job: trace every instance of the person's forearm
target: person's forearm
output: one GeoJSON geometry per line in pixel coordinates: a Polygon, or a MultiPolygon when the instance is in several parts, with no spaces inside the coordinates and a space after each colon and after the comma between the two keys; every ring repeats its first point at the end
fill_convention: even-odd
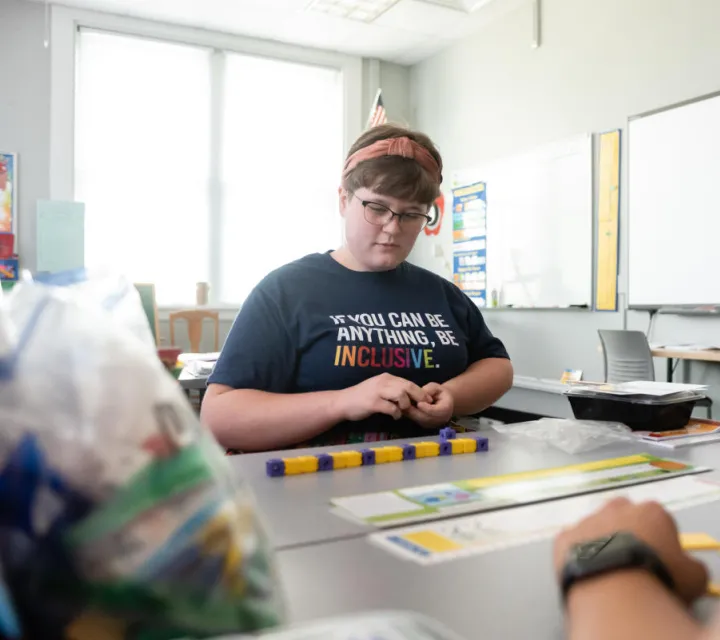
{"type": "Polygon", "coordinates": [[[673,595],[653,576],[646,571],[638,569],[616,572],[587,580],[571,587],[567,604],[567,627],[569,640],[636,640],[643,638],[658,640],[694,640],[703,636],[703,630],[691,617],[683,603],[673,595]]]}
{"type": "Polygon", "coordinates": [[[490,406],[507,392],[512,385],[513,377],[513,370],[511,362],[507,359],[499,358],[487,358],[474,363],[462,374],[445,382],[442,386],[449,390],[454,400],[454,413],[459,416],[477,413],[490,406]]]}
{"type": "Polygon", "coordinates": [[[229,390],[218,394],[210,388],[203,404],[202,420],[211,429],[219,443],[224,447],[249,451],[257,451],[290,446],[311,438],[327,430],[344,419],[339,406],[338,391],[329,391],[295,394],[277,394],[247,389],[229,390]]]}

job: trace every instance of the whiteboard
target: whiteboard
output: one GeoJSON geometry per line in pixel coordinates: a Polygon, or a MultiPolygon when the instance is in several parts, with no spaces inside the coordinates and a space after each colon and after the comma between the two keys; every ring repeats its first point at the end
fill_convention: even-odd
{"type": "Polygon", "coordinates": [[[488,299],[493,290],[497,291],[503,306],[524,307],[560,307],[592,305],[593,234],[592,229],[592,136],[582,135],[480,167],[459,172],[453,177],[455,187],[484,180],[487,190],[487,283],[488,299]]]}
{"type": "Polygon", "coordinates": [[[720,279],[717,275],[720,244],[720,95],[632,120],[629,124],[629,274],[628,297],[630,306],[695,305],[720,303],[720,279]]]}

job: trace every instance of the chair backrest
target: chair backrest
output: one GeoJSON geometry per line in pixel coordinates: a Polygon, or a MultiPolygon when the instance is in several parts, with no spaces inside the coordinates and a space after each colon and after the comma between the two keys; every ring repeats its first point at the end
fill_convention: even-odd
{"type": "Polygon", "coordinates": [[[159,344],[159,325],[158,310],[156,298],[155,285],[148,283],[135,283],[134,285],[140,296],[143,308],[147,317],[156,344],[159,344]]]}
{"type": "Polygon", "coordinates": [[[175,346],[175,320],[186,320],[188,328],[188,334],[190,345],[190,352],[195,353],[199,353],[203,330],[203,323],[205,319],[209,319],[213,321],[214,325],[214,347],[213,351],[219,351],[219,312],[200,309],[193,309],[174,312],[169,314],[170,337],[171,344],[175,346]]]}
{"type": "Polygon", "coordinates": [[[608,330],[598,330],[603,349],[605,374],[605,382],[617,383],[640,380],[645,381],[651,381],[655,380],[653,357],[645,334],[640,331],[608,330]]]}

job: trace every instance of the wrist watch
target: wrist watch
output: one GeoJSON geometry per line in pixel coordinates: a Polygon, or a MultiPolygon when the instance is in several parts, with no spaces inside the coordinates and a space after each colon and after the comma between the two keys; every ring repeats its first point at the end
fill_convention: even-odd
{"type": "Polygon", "coordinates": [[[659,579],[670,591],[674,591],[674,581],[668,569],[653,549],[629,532],[618,532],[614,534],[577,545],[571,548],[561,575],[561,587],[563,600],[566,600],[571,587],[579,581],[618,570],[635,568],[644,569],[659,579]]]}

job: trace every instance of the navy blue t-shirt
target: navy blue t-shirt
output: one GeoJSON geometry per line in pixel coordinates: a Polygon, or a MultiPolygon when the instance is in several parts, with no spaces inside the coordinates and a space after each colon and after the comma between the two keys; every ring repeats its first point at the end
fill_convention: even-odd
{"type": "MultiPolygon", "coordinates": [[[[254,389],[277,393],[296,393],[343,389],[385,372],[410,380],[421,387],[429,382],[442,383],[464,372],[473,362],[486,358],[509,358],[503,344],[490,333],[477,306],[453,284],[428,270],[404,262],[394,270],[379,272],[359,272],[348,269],[326,253],[306,256],[271,273],[252,291],[238,314],[209,381],[235,388],[254,389]]],[[[408,419],[394,420],[390,416],[376,415],[363,421],[343,423],[313,440],[311,444],[343,443],[422,435],[424,430],[408,419]]]]}

